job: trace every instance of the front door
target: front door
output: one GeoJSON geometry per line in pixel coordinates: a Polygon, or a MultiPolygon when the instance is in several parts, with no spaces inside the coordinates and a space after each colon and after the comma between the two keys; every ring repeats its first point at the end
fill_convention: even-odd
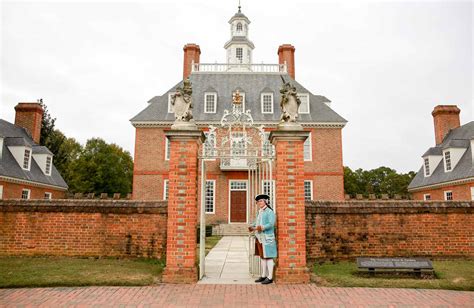
{"type": "Polygon", "coordinates": [[[246,221],[246,191],[231,191],[230,210],[230,222],[233,223],[245,223],[246,221]]]}

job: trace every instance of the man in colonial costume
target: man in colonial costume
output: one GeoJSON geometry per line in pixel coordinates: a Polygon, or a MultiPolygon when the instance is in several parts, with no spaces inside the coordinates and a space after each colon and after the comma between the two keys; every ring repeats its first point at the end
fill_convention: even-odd
{"type": "Polygon", "coordinates": [[[255,231],[256,238],[255,247],[255,255],[258,255],[261,259],[261,263],[262,273],[260,278],[255,281],[256,282],[264,284],[271,284],[273,281],[273,274],[274,262],[273,258],[277,258],[277,250],[274,230],[275,222],[275,214],[273,210],[269,205],[269,195],[262,194],[255,197],[259,210],[255,223],[249,227],[249,231],[255,231]]]}

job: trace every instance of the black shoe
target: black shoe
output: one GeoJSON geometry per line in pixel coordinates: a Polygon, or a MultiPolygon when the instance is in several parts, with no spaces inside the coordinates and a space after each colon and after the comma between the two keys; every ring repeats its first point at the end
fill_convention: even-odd
{"type": "Polygon", "coordinates": [[[254,281],[257,283],[259,283],[264,281],[268,278],[264,277],[260,277],[260,278],[254,281]]]}
{"type": "Polygon", "coordinates": [[[273,280],[268,278],[265,278],[263,282],[260,283],[264,285],[273,283],[273,280]]]}

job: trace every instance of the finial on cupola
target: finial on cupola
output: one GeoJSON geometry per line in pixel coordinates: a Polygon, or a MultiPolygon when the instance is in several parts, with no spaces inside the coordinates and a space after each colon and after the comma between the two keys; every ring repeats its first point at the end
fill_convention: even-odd
{"type": "Polygon", "coordinates": [[[241,7],[240,0],[239,0],[238,13],[241,13],[241,7]]]}

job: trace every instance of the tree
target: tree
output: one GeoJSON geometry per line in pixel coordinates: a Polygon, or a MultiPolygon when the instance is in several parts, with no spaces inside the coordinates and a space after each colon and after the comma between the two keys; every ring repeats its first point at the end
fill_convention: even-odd
{"type": "Polygon", "coordinates": [[[132,187],[133,167],[133,161],[129,152],[114,144],[108,144],[103,140],[99,138],[93,138],[88,140],[85,146],[80,153],[77,159],[72,162],[71,169],[70,190],[73,192],[93,192],[97,194],[104,192],[110,194],[118,192],[124,195],[131,192],[132,187]]]}

